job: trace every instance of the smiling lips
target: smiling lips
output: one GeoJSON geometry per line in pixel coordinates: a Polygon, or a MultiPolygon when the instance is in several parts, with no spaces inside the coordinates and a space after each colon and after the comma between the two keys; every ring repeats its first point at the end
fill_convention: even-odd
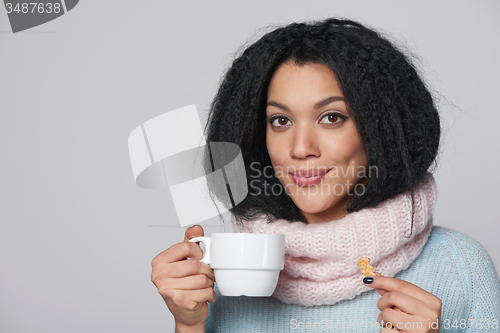
{"type": "Polygon", "coordinates": [[[293,180],[297,185],[302,186],[309,186],[317,184],[321,182],[325,177],[329,170],[323,169],[309,169],[307,170],[298,170],[294,172],[290,173],[293,180]]]}

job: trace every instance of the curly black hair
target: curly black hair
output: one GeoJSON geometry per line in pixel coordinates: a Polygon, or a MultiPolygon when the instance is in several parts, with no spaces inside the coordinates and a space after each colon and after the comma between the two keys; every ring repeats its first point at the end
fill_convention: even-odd
{"type": "MultiPolygon", "coordinates": [[[[262,193],[270,186],[282,186],[277,177],[265,177],[263,170],[272,165],[266,146],[266,118],[267,88],[273,74],[279,65],[286,62],[293,62],[299,66],[309,63],[318,63],[327,65],[334,71],[342,89],[348,109],[356,126],[368,158],[368,168],[376,166],[377,177],[369,177],[363,195],[352,195],[345,210],[349,213],[368,207],[375,207],[383,201],[405,191],[411,191],[422,178],[436,159],[441,132],[438,112],[432,97],[411,61],[390,42],[378,33],[354,21],[334,18],[312,23],[295,23],[279,28],[267,34],[251,45],[234,61],[228,70],[211,105],[208,121],[205,129],[207,142],[229,142],[237,144],[241,149],[245,165],[249,187],[260,188],[262,193]]],[[[279,196],[249,195],[240,203],[230,210],[237,220],[251,219],[256,213],[265,213],[271,220],[275,218],[308,223],[284,189],[279,196]]]]}

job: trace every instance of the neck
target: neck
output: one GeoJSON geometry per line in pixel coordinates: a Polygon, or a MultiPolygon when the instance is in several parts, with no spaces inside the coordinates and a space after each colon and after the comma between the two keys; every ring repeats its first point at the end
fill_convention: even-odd
{"type": "Polygon", "coordinates": [[[311,224],[329,222],[334,220],[338,220],[344,217],[348,214],[346,209],[348,201],[352,197],[348,196],[350,197],[346,197],[340,202],[326,210],[318,213],[311,213],[305,212],[301,210],[302,215],[306,218],[307,222],[311,224]]]}

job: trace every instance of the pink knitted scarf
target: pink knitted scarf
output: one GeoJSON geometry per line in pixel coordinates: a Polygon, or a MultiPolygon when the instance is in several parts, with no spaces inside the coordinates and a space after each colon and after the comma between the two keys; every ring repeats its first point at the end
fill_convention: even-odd
{"type": "Polygon", "coordinates": [[[357,262],[360,257],[368,257],[377,272],[390,277],[407,268],[418,257],[427,241],[432,227],[432,216],[436,196],[435,181],[431,174],[427,174],[414,190],[414,203],[415,207],[412,237],[406,238],[410,233],[412,213],[410,192],[403,193],[385,201],[374,208],[367,208],[347,215],[340,219],[325,223],[306,224],[301,222],[289,222],[285,220],[276,220],[270,223],[263,217],[241,223],[232,222],[236,232],[265,233],[285,234],[286,238],[285,245],[285,264],[279,278],[278,284],[273,296],[285,303],[308,306],[330,304],[353,298],[361,293],[373,289],[364,286],[357,262]]]}

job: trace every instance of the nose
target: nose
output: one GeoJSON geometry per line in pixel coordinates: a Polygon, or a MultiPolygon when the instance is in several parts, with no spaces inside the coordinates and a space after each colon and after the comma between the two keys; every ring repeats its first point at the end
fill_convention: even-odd
{"type": "Polygon", "coordinates": [[[290,152],[290,157],[298,159],[303,159],[307,158],[311,156],[319,157],[320,155],[319,143],[314,129],[309,127],[304,124],[304,126],[296,126],[294,129],[292,146],[290,152]]]}

